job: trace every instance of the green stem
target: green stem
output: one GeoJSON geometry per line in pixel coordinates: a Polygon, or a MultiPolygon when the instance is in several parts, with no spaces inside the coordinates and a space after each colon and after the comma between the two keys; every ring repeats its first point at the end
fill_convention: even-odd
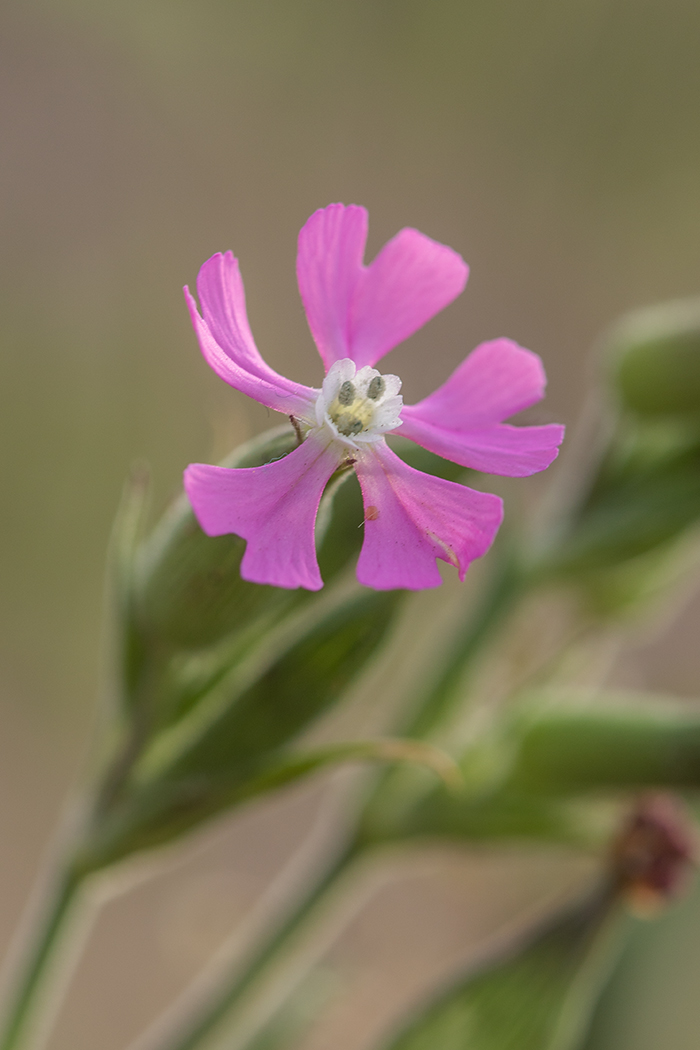
{"type": "MultiPolygon", "coordinates": [[[[196,1050],[218,1025],[234,1008],[279,951],[289,943],[307,918],[335,886],[339,878],[357,858],[361,851],[352,842],[340,855],[295,908],[264,943],[260,945],[241,973],[236,973],[228,983],[223,982],[218,994],[202,1007],[199,1013],[188,1025],[180,1026],[174,1037],[172,1032],[161,1041],[152,1045],[152,1050],[196,1050]]],[[[138,1040],[133,1046],[145,1047],[145,1043],[138,1040]]]]}
{"type": "Polygon", "coordinates": [[[401,730],[403,735],[424,737],[449,713],[454,704],[461,700],[463,679],[465,671],[480,649],[501,624],[517,600],[527,588],[527,582],[512,552],[506,549],[502,551],[500,564],[494,571],[494,575],[482,600],[475,613],[469,617],[453,644],[452,651],[444,662],[444,669],[422,700],[408,725],[401,730]]]}
{"type": "MultiPolygon", "coordinates": [[[[243,971],[234,975],[228,982],[222,982],[219,990],[199,1011],[198,1015],[185,1027],[180,1026],[174,1037],[172,1031],[164,1036],[161,1029],[155,1041],[139,1040],[132,1046],[135,1050],[197,1050],[225,1017],[230,1014],[281,949],[286,946],[361,851],[354,842],[340,856],[324,875],[297,904],[294,910],[263,944],[259,946],[243,971]]],[[[419,736],[443,717],[454,702],[460,698],[459,688],[465,668],[482,645],[502,621],[523,589],[523,576],[509,552],[504,552],[501,563],[479,610],[469,621],[461,637],[457,639],[445,671],[422,704],[408,731],[411,736],[419,736]]]]}
{"type": "Polygon", "coordinates": [[[14,1050],[19,1047],[26,1033],[26,1027],[34,1012],[38,997],[43,990],[48,965],[53,958],[59,936],[63,931],[81,882],[80,877],[68,869],[57,883],[52,900],[46,911],[37,939],[26,962],[24,972],[3,1021],[0,1038],[0,1050],[14,1050]]]}

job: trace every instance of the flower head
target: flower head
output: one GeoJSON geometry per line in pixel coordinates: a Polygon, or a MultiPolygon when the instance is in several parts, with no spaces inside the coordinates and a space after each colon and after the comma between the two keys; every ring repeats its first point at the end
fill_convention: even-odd
{"type": "Polygon", "coordinates": [[[193,463],[185,471],[185,487],[197,517],[206,534],[236,533],[248,542],[240,573],[251,582],[318,590],[322,585],[315,549],[314,527],[321,496],[331,476],[343,465],[355,468],[365,507],[364,540],[356,572],[361,583],[379,589],[424,589],[441,583],[436,558],[454,564],[462,580],[471,561],[488,551],[503,517],[501,499],[418,471],[405,464],[386,444],[385,435],[396,431],[433,452],[466,467],[497,474],[524,476],[546,468],[556,456],[564,431],[559,425],[513,427],[502,421],[542,398],[546,379],[539,357],[509,340],[501,338],[478,346],[436,392],[414,406],[404,406],[399,378],[373,368],[383,355],[418,329],[462,292],[469,272],[459,254],[411,228],[401,230],[367,267],[363,263],[368,217],[364,208],[333,204],[314,213],[300,232],[296,274],[309,325],[327,372],[320,390],[284,378],[263,362],[250,333],[238,263],[231,253],[213,255],[200,270],[197,285],[202,317],[187,287],[185,293],[203,356],[222,379],[268,407],[292,417],[302,439],[298,448],[282,459],[259,467],[235,469],[193,463]]]}

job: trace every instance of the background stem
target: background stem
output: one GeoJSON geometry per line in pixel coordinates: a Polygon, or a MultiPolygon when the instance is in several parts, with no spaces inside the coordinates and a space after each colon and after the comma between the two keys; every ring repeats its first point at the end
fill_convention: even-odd
{"type": "Polygon", "coordinates": [[[23,974],[9,1000],[9,1006],[2,1021],[0,1040],[0,1050],[14,1050],[22,1044],[26,1034],[26,1028],[34,1013],[38,999],[43,991],[49,965],[58,946],[59,936],[63,934],[66,922],[71,912],[82,879],[69,868],[62,873],[55,886],[53,896],[45,910],[38,936],[27,958],[23,974]]]}
{"type": "Polygon", "coordinates": [[[461,685],[465,671],[480,649],[509,613],[526,587],[526,581],[511,550],[507,549],[501,552],[501,559],[476,610],[469,617],[455,640],[439,676],[419,705],[417,710],[402,731],[404,735],[424,737],[447,715],[455,703],[462,699],[461,685]]]}
{"type": "Polygon", "coordinates": [[[142,1036],[129,1046],[129,1050],[196,1050],[230,1011],[234,1008],[280,950],[284,948],[312,912],[335,886],[340,877],[358,857],[361,851],[351,842],[296,905],[294,909],[263,943],[257,946],[255,952],[242,971],[236,971],[230,979],[221,981],[219,989],[185,1025],[179,1024],[176,1031],[163,1032],[160,1026],[152,1038],[142,1036]]]}

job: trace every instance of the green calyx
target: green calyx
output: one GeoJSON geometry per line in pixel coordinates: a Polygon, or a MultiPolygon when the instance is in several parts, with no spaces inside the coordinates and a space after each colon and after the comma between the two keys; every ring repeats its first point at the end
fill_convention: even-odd
{"type": "Polygon", "coordinates": [[[635,312],[624,319],[610,334],[607,341],[607,350],[613,360],[613,384],[625,408],[645,418],[674,415],[697,416],[700,423],[700,299],[669,303],[635,312]]]}

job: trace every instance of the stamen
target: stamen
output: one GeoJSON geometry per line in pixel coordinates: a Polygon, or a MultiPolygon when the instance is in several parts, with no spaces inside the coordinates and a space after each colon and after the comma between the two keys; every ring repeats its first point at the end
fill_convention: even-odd
{"type": "Polygon", "coordinates": [[[337,399],[340,404],[344,406],[349,406],[356,400],[356,391],[353,384],[350,380],[346,380],[341,386],[337,396],[337,399]]]}
{"type": "Polygon", "coordinates": [[[377,400],[384,394],[386,385],[383,376],[379,375],[372,378],[367,389],[367,397],[373,400],[377,400]]]}
{"type": "Polygon", "coordinates": [[[401,425],[400,414],[402,400],[398,395],[400,380],[395,376],[383,377],[367,365],[357,371],[353,362],[348,359],[332,364],[316,405],[317,424],[322,426],[324,417],[338,438],[353,447],[359,447],[354,442],[366,443],[380,440],[383,434],[401,425]],[[344,375],[352,378],[343,379],[344,375]]]}
{"type": "Polygon", "coordinates": [[[339,418],[336,424],[339,433],[345,436],[350,437],[358,434],[363,430],[364,426],[363,422],[359,419],[350,417],[352,418],[339,418]]]}

